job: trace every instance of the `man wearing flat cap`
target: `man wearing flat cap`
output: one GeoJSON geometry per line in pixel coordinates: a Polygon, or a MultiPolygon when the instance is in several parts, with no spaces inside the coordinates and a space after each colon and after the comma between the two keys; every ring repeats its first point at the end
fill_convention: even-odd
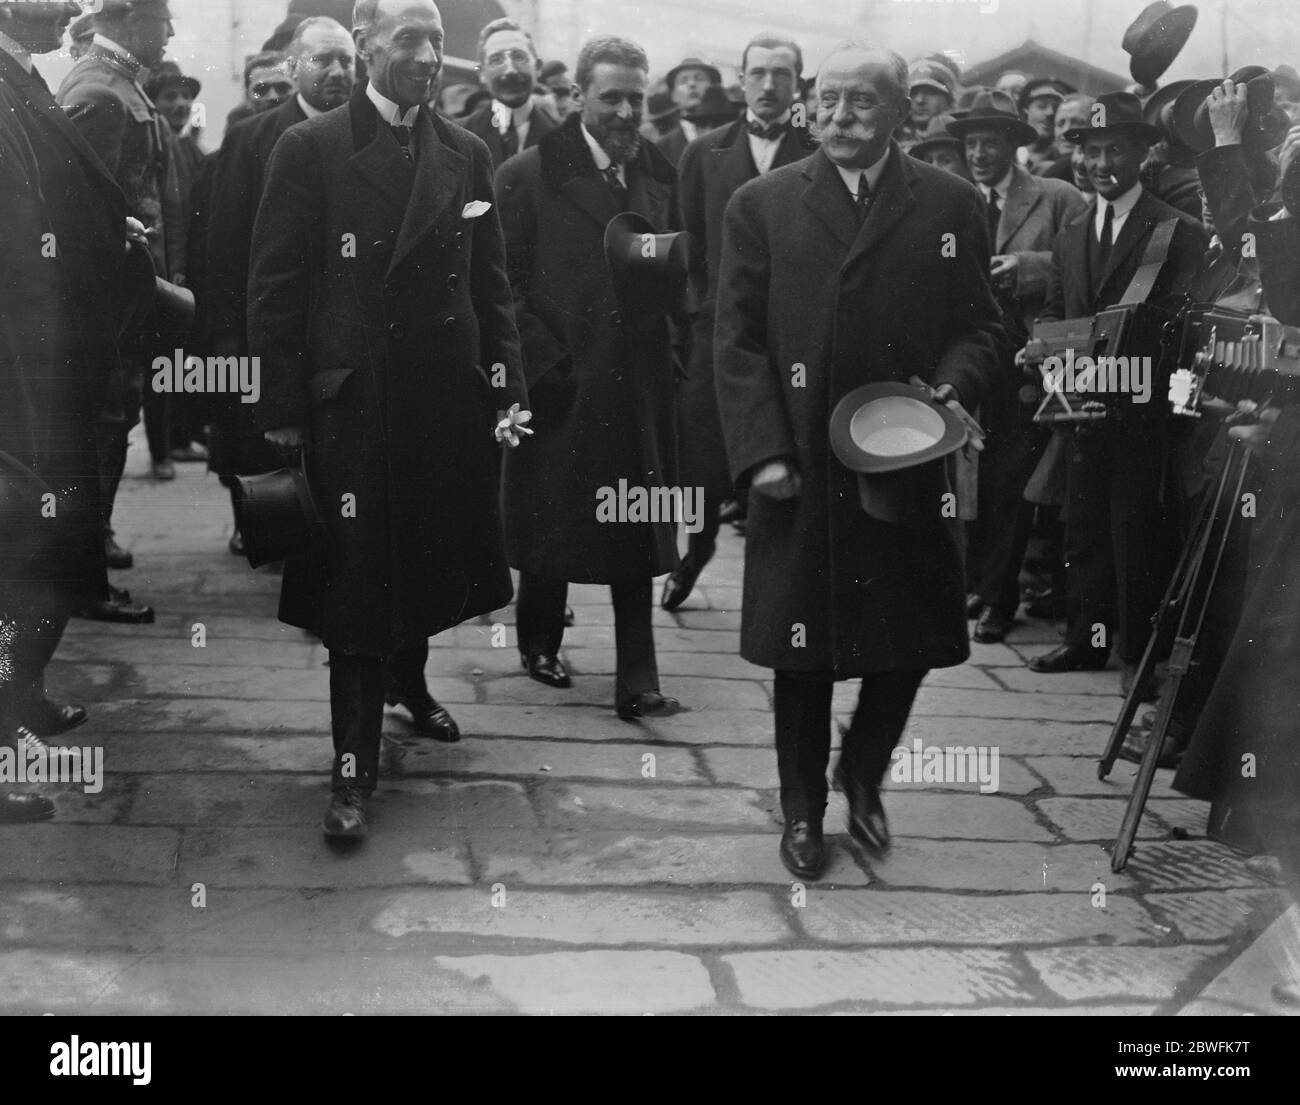
{"type": "Polygon", "coordinates": [[[1041,77],[1029,80],[1019,95],[1019,108],[1025,120],[1035,133],[1033,139],[1025,143],[1020,154],[1020,164],[1037,176],[1049,170],[1060,155],[1056,145],[1055,114],[1065,95],[1076,91],[1069,84],[1052,77],[1041,77]]]}
{"type": "MultiPolygon", "coordinates": [[[[1067,482],[1067,627],[1065,644],[1029,661],[1032,670],[1048,673],[1104,668],[1114,643],[1125,666],[1125,690],[1148,642],[1152,619],[1172,570],[1177,546],[1177,489],[1165,486],[1171,467],[1171,429],[1163,397],[1156,388],[1142,409],[1124,395],[1124,416],[1072,431],[1067,482]]],[[[1048,296],[1040,321],[1087,317],[1136,296],[1154,305],[1173,304],[1193,286],[1206,245],[1201,224],[1156,199],[1140,183],[1140,168],[1159,131],[1145,121],[1136,95],[1117,91],[1097,98],[1090,125],[1067,133],[1067,139],[1080,145],[1096,195],[1084,212],[1061,231],[1054,242],[1048,296]],[[1153,280],[1135,279],[1148,262],[1147,249],[1157,233],[1171,235],[1153,280]]],[[[1159,349],[1124,351],[1131,356],[1150,355],[1154,366],[1159,349]]]]}
{"type": "Polygon", "coordinates": [[[706,92],[711,86],[722,87],[721,73],[716,67],[698,58],[688,57],[668,72],[665,79],[670,97],[681,113],[676,124],[658,143],[659,149],[676,169],[688,144],[711,127],[700,128],[694,118],[703,105],[706,92]]]}
{"type": "Polygon", "coordinates": [[[816,878],[826,862],[823,837],[834,681],[861,678],[857,709],[846,732],[836,775],[848,798],[850,836],[875,855],[890,845],[879,788],[921,683],[930,668],[961,664],[969,654],[958,532],[946,493],[912,503],[917,520],[890,524],[864,512],[855,473],[830,455],[830,419],[839,401],[862,384],[923,378],[939,401],[975,410],[1006,350],[990,287],[987,215],[977,190],[954,176],[904,155],[890,136],[909,111],[906,62],[893,52],[848,44],[827,57],[817,77],[819,152],[740,186],[726,208],[714,346],[718,400],[733,480],[749,494],[740,655],[773,670],[777,761],[785,826],[779,854],[798,878],[816,878]]]}
{"type": "MultiPolygon", "coordinates": [[[[1016,348],[1022,344],[1046,299],[1053,241],[1060,230],[1086,208],[1084,198],[1071,184],[1035,176],[1016,164],[1016,149],[1033,138],[1035,131],[1020,119],[1014,102],[1004,93],[990,91],[978,94],[965,117],[950,122],[948,130],[964,143],[967,164],[987,207],[992,252],[991,275],[1004,320],[1016,348]]],[[[1032,509],[1022,495],[1046,444],[1046,433],[1032,423],[1032,409],[1019,402],[1020,381],[1009,359],[981,407],[981,421],[990,436],[979,466],[978,518],[970,526],[970,583],[982,606],[973,636],[982,643],[1000,643],[1010,629],[1019,604],[1018,574],[1028,541],[1032,509]]]]}
{"type": "Polygon", "coordinates": [[[923,58],[912,62],[908,70],[908,94],[910,102],[909,118],[895,131],[895,140],[905,152],[922,137],[932,118],[952,111],[954,106],[956,80],[951,64],[942,64],[930,58],[923,58]]]}
{"type": "MultiPolygon", "coordinates": [[[[99,156],[127,198],[128,213],[147,227],[156,274],[175,283],[185,283],[185,216],[173,137],[143,87],[149,70],[158,64],[174,29],[166,0],[106,0],[94,17],[95,34],[92,47],[64,79],[56,97],[74,125],[99,156]]],[[[111,388],[101,442],[107,551],[110,567],[129,567],[131,556],[117,545],[110,524],[113,505],[125,463],[128,433],[139,417],[142,400],[146,403],[154,475],[164,479],[174,475],[166,439],[164,396],[145,393],[145,365],[161,345],[149,349],[142,344],[132,349],[118,381],[111,388]]],[[[116,622],[152,622],[153,610],[123,598],[121,592],[109,587],[103,597],[81,608],[81,616],[116,622]]]]}

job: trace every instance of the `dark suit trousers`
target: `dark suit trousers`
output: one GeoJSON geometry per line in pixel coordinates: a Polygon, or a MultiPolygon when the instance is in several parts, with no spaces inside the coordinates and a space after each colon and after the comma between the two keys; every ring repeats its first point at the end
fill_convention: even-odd
{"type": "MultiPolygon", "coordinates": [[[[652,625],[652,580],[642,582],[610,584],[615,620],[616,664],[615,702],[620,703],[640,693],[660,689],[652,625]]],[[[517,602],[517,632],[520,651],[524,655],[555,655],[562,645],[568,585],[566,581],[549,579],[521,571],[517,602]]]]}
{"type": "MultiPolygon", "coordinates": [[[[822,821],[828,790],[826,775],[831,744],[831,720],[834,679],[832,673],[776,672],[774,683],[776,742],[782,811],[787,820],[822,821]]],[[[878,787],[886,774],[893,751],[905,729],[915,696],[929,669],[914,669],[873,673],[862,677],[854,717],[842,740],[841,765],[847,776],[878,787]]]]}
{"type": "Polygon", "coordinates": [[[1141,422],[1124,424],[1104,423],[1073,433],[1067,479],[1067,514],[1065,552],[1067,568],[1067,644],[1091,649],[1096,626],[1104,626],[1107,649],[1118,641],[1119,656],[1126,663],[1138,663],[1148,640],[1153,616],[1163,596],[1176,560],[1179,513],[1172,489],[1168,491],[1166,433],[1158,423],[1141,422]]]}
{"type": "Polygon", "coordinates": [[[1013,617],[1019,605],[1019,574],[1029,540],[1034,507],[1024,499],[1024,491],[1045,449],[1047,438],[1038,427],[1009,425],[991,432],[985,450],[980,456],[978,520],[972,524],[979,534],[979,574],[972,581],[983,602],[1003,616],[1013,617]]]}
{"type": "Polygon", "coordinates": [[[352,785],[369,793],[377,784],[385,691],[392,689],[416,694],[427,693],[423,671],[429,648],[426,641],[398,649],[388,658],[353,655],[333,650],[329,652],[332,731],[335,755],[331,786],[336,790],[352,785]]]}

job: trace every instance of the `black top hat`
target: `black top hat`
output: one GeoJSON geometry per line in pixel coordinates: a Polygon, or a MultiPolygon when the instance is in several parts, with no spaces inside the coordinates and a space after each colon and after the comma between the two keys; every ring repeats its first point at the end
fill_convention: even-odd
{"type": "Polygon", "coordinates": [[[964,141],[966,135],[976,130],[991,129],[1002,131],[1018,146],[1034,142],[1038,137],[1037,131],[1021,119],[1014,102],[1008,94],[993,89],[978,93],[963,116],[952,121],[948,128],[950,133],[964,141]]]}
{"type": "Polygon", "coordinates": [[[624,212],[612,218],[605,229],[604,248],[607,266],[612,278],[616,297],[624,312],[654,316],[674,314],[683,308],[687,284],[689,235],[684,232],[658,234],[644,216],[634,212],[624,212]]]}
{"type": "Polygon", "coordinates": [[[1125,31],[1121,46],[1130,56],[1130,73],[1135,81],[1151,88],[1172,63],[1187,41],[1196,23],[1198,12],[1193,5],[1184,5],[1176,8],[1164,0],[1157,0],[1145,8],[1125,31]]]}
{"type": "Polygon", "coordinates": [[[1160,139],[1161,133],[1158,128],[1144,120],[1142,102],[1133,93],[1122,91],[1101,94],[1095,101],[1091,113],[1092,124],[1086,127],[1070,129],[1063,136],[1065,140],[1074,144],[1081,144],[1089,134],[1111,131],[1130,134],[1152,144],[1160,139]]]}
{"type": "Polygon", "coordinates": [[[145,94],[153,100],[165,87],[176,85],[186,88],[191,99],[196,98],[201,90],[201,84],[197,79],[183,75],[177,63],[170,60],[164,60],[153,68],[144,86],[145,94]]]}
{"type": "Polygon", "coordinates": [[[724,88],[720,85],[714,84],[705,89],[701,102],[695,109],[684,113],[684,118],[706,122],[730,122],[736,118],[742,106],[732,101],[724,88]]]}
{"type": "Polygon", "coordinates": [[[669,92],[674,88],[676,76],[683,70],[695,68],[705,71],[709,76],[711,84],[721,85],[722,79],[720,71],[714,66],[698,58],[688,57],[668,72],[665,79],[669,92]]]}
{"type": "Polygon", "coordinates": [[[940,146],[953,147],[964,154],[964,144],[962,140],[950,132],[948,127],[954,120],[953,114],[942,114],[931,117],[919,140],[909,147],[907,152],[916,158],[921,158],[940,146]]]}
{"type": "Polygon", "coordinates": [[[307,476],[304,456],[300,455],[297,465],[261,475],[236,477],[235,510],[247,560],[254,569],[272,561],[299,558],[322,547],[326,540],[326,531],[307,476]]]}
{"type": "Polygon", "coordinates": [[[940,518],[941,497],[948,486],[943,458],[964,446],[969,432],[961,419],[944,405],[934,402],[926,391],[909,384],[884,382],[863,385],[846,394],[836,405],[830,419],[829,438],[833,454],[848,469],[858,474],[859,494],[863,509],[878,520],[895,523],[925,521],[940,518]]]}

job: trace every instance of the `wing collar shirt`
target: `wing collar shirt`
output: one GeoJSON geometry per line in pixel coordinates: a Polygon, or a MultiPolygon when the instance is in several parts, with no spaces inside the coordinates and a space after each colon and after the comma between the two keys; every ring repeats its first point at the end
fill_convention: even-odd
{"type": "Polygon", "coordinates": [[[381,119],[390,126],[405,126],[409,128],[414,128],[420,105],[415,105],[403,113],[398,105],[377,91],[373,83],[367,83],[366,95],[375,107],[381,119]]]}
{"type": "Polygon", "coordinates": [[[856,203],[860,188],[860,181],[862,177],[866,178],[868,188],[871,194],[875,193],[890,152],[887,148],[885,153],[874,163],[865,169],[849,169],[836,164],[836,168],[849,192],[850,196],[856,203]]]}
{"type": "MultiPolygon", "coordinates": [[[[782,136],[770,139],[757,136],[747,131],[747,135],[751,154],[759,175],[765,175],[772,167],[782,136]]],[[[791,117],[791,111],[787,110],[780,118],[771,121],[775,124],[784,126],[788,124],[791,117]]],[[[746,124],[756,123],[762,126],[766,125],[751,111],[746,112],[746,124]]]]}
{"type": "Polygon", "coordinates": [[[0,32],[0,49],[11,55],[21,68],[30,75],[33,68],[32,56],[28,51],[13,39],[0,32]]]}
{"type": "Polygon", "coordinates": [[[1099,242],[1101,237],[1107,207],[1113,206],[1114,210],[1112,226],[1112,244],[1118,240],[1123,225],[1142,193],[1142,184],[1138,182],[1112,202],[1098,195],[1094,223],[1094,232],[1099,242]]]}
{"type": "MultiPolygon", "coordinates": [[[[612,163],[611,159],[604,149],[591,134],[583,124],[581,130],[591,152],[597,169],[602,173],[606,172],[612,163]]],[[[621,164],[615,167],[620,182],[626,189],[627,185],[625,166],[621,164]]]]}

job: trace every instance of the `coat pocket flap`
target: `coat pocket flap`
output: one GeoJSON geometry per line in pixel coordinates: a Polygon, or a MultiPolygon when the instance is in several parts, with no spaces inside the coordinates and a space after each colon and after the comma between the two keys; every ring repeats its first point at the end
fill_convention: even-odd
{"type": "Polygon", "coordinates": [[[312,404],[319,404],[335,398],[345,382],[353,374],[354,368],[341,368],[330,370],[321,371],[312,376],[310,387],[310,400],[312,404]]]}

